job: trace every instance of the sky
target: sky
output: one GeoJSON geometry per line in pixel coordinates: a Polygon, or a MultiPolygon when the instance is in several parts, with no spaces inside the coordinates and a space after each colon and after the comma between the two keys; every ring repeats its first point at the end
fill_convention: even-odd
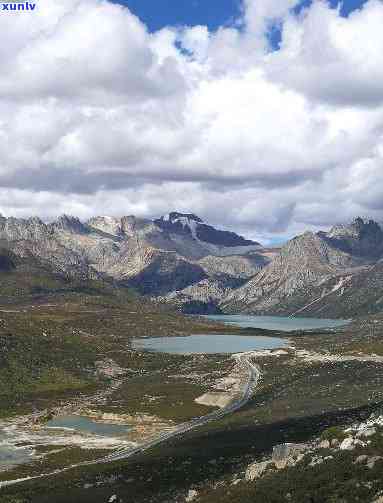
{"type": "MultiPolygon", "coordinates": [[[[150,32],[154,32],[168,26],[187,26],[206,25],[210,31],[214,31],[223,26],[233,25],[240,18],[243,11],[243,4],[237,0],[156,0],[154,3],[153,0],[113,0],[117,3],[127,7],[145,23],[150,32]]],[[[352,12],[362,7],[366,0],[346,0],[342,2],[339,0],[331,0],[330,5],[335,8],[341,5],[341,14],[346,17],[352,12]]],[[[297,3],[296,11],[313,4],[311,0],[304,0],[297,3]]]]}
{"type": "Polygon", "coordinates": [[[219,29],[222,26],[233,24],[240,16],[242,9],[241,1],[235,0],[130,0],[114,1],[127,7],[145,23],[150,32],[154,32],[167,26],[187,26],[206,25],[212,31],[219,29]]]}
{"type": "Polygon", "coordinates": [[[0,12],[0,68],[0,212],[6,216],[28,217],[35,214],[48,221],[63,213],[76,215],[85,220],[96,215],[157,217],[173,210],[195,213],[208,222],[270,244],[308,230],[321,230],[361,215],[383,221],[383,64],[383,1],[377,0],[336,2],[323,0],[187,0],[126,0],[118,2],[106,0],[40,0],[34,12],[0,12]]]}

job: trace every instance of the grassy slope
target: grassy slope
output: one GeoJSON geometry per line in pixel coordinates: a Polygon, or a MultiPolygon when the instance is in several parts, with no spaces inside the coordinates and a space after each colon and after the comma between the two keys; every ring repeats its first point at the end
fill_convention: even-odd
{"type": "MultiPolygon", "coordinates": [[[[129,353],[128,348],[131,338],[150,335],[172,335],[190,333],[196,330],[207,330],[196,322],[190,322],[177,315],[152,311],[135,300],[112,304],[109,298],[105,301],[102,297],[88,297],[81,294],[81,304],[73,301],[73,296],[55,297],[49,301],[55,306],[12,306],[13,312],[0,312],[0,391],[1,415],[7,415],[10,409],[20,412],[19,407],[24,407],[38,398],[44,398],[49,394],[71,390],[75,391],[100,384],[95,377],[95,361],[112,357],[117,364],[128,367],[133,370],[143,368],[147,371],[158,371],[166,367],[168,360],[164,357],[139,356],[135,353],[129,353]]],[[[6,306],[6,311],[10,311],[10,306],[6,306]]]]}
{"type": "MultiPolygon", "coordinates": [[[[191,486],[205,487],[222,477],[226,479],[256,457],[268,452],[277,442],[305,440],[332,424],[342,424],[367,415],[383,401],[383,370],[381,365],[352,363],[305,365],[287,357],[263,362],[264,381],[253,401],[243,410],[219,423],[212,424],[129,462],[71,471],[54,478],[36,481],[2,491],[0,503],[40,502],[71,503],[100,503],[116,493],[124,498],[124,502],[141,503],[168,501],[186,493],[191,486]],[[94,484],[98,481],[102,484],[85,490],[84,483],[94,484]],[[107,478],[115,475],[120,478],[116,483],[107,478]]],[[[3,390],[1,407],[6,413],[50,405],[63,396],[69,399],[84,390],[104,386],[94,377],[94,360],[107,355],[121,365],[133,369],[145,369],[149,373],[134,379],[141,392],[130,393],[128,388],[122,397],[127,408],[144,407],[144,412],[167,411],[170,403],[189,402],[195,390],[182,396],[176,385],[172,401],[165,395],[171,383],[167,376],[196,370],[201,363],[188,358],[129,353],[126,348],[131,336],[170,335],[208,331],[213,328],[171,313],[163,312],[122,291],[101,284],[74,285],[57,278],[58,284],[47,287],[45,282],[53,280],[50,273],[44,273],[39,280],[33,273],[33,290],[42,280],[44,292],[31,290],[31,283],[23,287],[22,294],[7,300],[4,310],[0,315],[1,366],[0,377],[12,393],[3,390]],[[140,398],[151,390],[155,373],[160,377],[155,383],[157,394],[165,396],[156,409],[140,398]]],[[[383,353],[381,342],[383,317],[368,319],[337,333],[298,334],[294,336],[297,347],[335,352],[356,351],[383,353]]],[[[231,500],[225,499],[225,492],[207,491],[203,501],[207,503],[218,501],[284,501],[278,495],[278,483],[285,494],[291,481],[299,481],[299,485],[313,492],[315,476],[324,483],[330,474],[319,467],[313,475],[304,471],[283,475],[280,480],[265,480],[256,494],[253,488],[242,486],[230,488],[231,500]],[[267,492],[273,499],[264,499],[267,492]]],[[[346,479],[345,472],[354,474],[341,458],[334,472],[340,488],[346,479]]],[[[176,409],[176,417],[181,418],[196,414],[195,408],[186,410],[183,403],[176,409]]],[[[328,489],[326,499],[312,501],[342,501],[326,482],[328,489]]],[[[8,290],[11,283],[20,281],[9,271],[5,273],[8,290]]],[[[106,403],[106,410],[111,410],[112,403],[106,403]]],[[[311,501],[300,496],[296,501],[311,501]]]]}
{"type": "MultiPolygon", "coordinates": [[[[273,480],[268,478],[260,485],[225,486],[222,490],[205,490],[218,480],[228,481],[251,461],[270,451],[273,445],[287,441],[295,442],[309,439],[331,425],[348,423],[357,419],[363,419],[383,404],[383,366],[371,363],[349,362],[333,364],[300,364],[289,357],[263,360],[264,381],[257,394],[249,405],[231,417],[193,432],[182,439],[172,441],[136,459],[103,467],[98,466],[66,473],[56,478],[33,482],[6,491],[7,497],[17,496],[23,501],[46,503],[55,494],[55,503],[101,503],[114,494],[121,496],[125,502],[143,503],[182,500],[179,495],[185,495],[190,487],[202,489],[204,503],[235,501],[246,503],[262,501],[278,502],[285,501],[280,495],[293,490],[297,483],[302,490],[293,501],[301,502],[342,501],[341,496],[348,486],[349,478],[351,486],[358,481],[359,471],[350,464],[346,455],[337,459],[336,469],[327,470],[323,467],[280,474],[273,480]],[[316,476],[321,482],[321,499],[307,499],[307,494],[314,494],[317,487],[316,476]],[[85,483],[94,484],[98,481],[103,483],[90,489],[83,489],[85,483]],[[116,474],[119,480],[112,482],[108,477],[116,474]],[[335,484],[327,483],[328,477],[335,477],[335,484]]],[[[368,319],[336,333],[292,334],[297,347],[314,350],[325,349],[335,352],[354,351],[356,347],[368,350],[372,344],[379,342],[382,332],[380,321],[368,319]],[[371,337],[371,326],[376,328],[371,337]]],[[[381,452],[379,445],[374,452],[381,452]]]]}
{"type": "Polygon", "coordinates": [[[29,411],[53,403],[60,396],[68,397],[81,391],[89,392],[104,385],[95,374],[95,360],[113,358],[118,364],[133,369],[142,368],[159,371],[167,365],[166,357],[146,355],[139,357],[127,350],[132,337],[175,335],[214,330],[214,326],[195,320],[187,319],[177,314],[162,310],[139,297],[129,290],[115,287],[108,283],[99,281],[75,282],[59,276],[31,259],[20,259],[3,250],[0,254],[0,416],[29,411]]]}

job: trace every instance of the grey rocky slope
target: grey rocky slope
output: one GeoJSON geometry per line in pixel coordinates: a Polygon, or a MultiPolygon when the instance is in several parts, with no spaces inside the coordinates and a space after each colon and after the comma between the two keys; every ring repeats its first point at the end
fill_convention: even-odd
{"type": "Polygon", "coordinates": [[[168,293],[165,297],[159,300],[175,304],[184,311],[201,313],[210,312],[220,312],[219,305],[229,296],[231,292],[244,284],[271,261],[265,250],[264,254],[255,253],[251,253],[245,256],[235,256],[217,257],[209,256],[202,259],[198,262],[208,276],[199,281],[195,281],[183,289],[179,289],[168,293]]]}
{"type": "Polygon", "coordinates": [[[247,240],[231,232],[217,230],[194,215],[175,213],[154,221],[130,216],[120,218],[108,217],[95,217],[84,223],[75,217],[63,216],[49,225],[36,218],[22,219],[0,217],[0,239],[5,246],[20,257],[32,257],[50,265],[56,271],[73,277],[103,277],[135,288],[141,293],[157,297],[180,291],[201,281],[230,283],[232,288],[240,285],[270,261],[269,255],[259,243],[247,240]]]}
{"type": "MultiPolygon", "coordinates": [[[[305,304],[297,310],[293,309],[287,304],[281,307],[296,315],[315,316],[320,317],[324,315],[331,318],[341,317],[346,318],[352,318],[358,315],[374,314],[383,311],[383,259],[376,263],[350,272],[340,273],[324,280],[317,285],[313,286],[307,293],[303,295],[300,304],[305,304]]],[[[294,300],[295,306],[300,299],[298,296],[294,300]]]]}
{"type": "Polygon", "coordinates": [[[272,262],[241,287],[229,293],[221,304],[222,309],[229,312],[270,313],[327,316],[352,316],[381,310],[381,299],[383,295],[383,287],[382,262],[378,262],[383,255],[383,232],[380,226],[372,221],[365,222],[359,218],[349,225],[336,226],[327,233],[321,232],[316,234],[308,232],[289,241],[272,262]]]}
{"type": "Polygon", "coordinates": [[[245,239],[231,232],[217,230],[194,215],[175,212],[159,219],[152,220],[126,216],[121,218],[107,217],[95,217],[84,223],[75,217],[63,216],[53,223],[46,224],[37,218],[21,219],[0,217],[0,244],[19,257],[36,259],[54,271],[75,278],[104,278],[122,285],[133,287],[141,293],[165,302],[170,302],[186,312],[230,312],[267,313],[349,317],[381,310],[383,294],[383,231],[377,223],[357,218],[352,224],[335,226],[328,232],[306,233],[291,240],[280,250],[263,248],[259,243],[245,239]]]}
{"type": "MultiPolygon", "coordinates": [[[[37,218],[31,218],[27,220],[21,219],[0,217],[0,240],[3,246],[11,250],[17,256],[24,258],[36,258],[41,263],[66,276],[82,279],[90,279],[98,276],[97,271],[91,266],[82,253],[65,245],[65,240],[59,239],[59,235],[71,232],[70,226],[76,227],[82,224],[76,219],[70,219],[63,217],[53,224],[47,225],[37,218]]],[[[79,232],[77,228],[75,232],[79,232]]]]}

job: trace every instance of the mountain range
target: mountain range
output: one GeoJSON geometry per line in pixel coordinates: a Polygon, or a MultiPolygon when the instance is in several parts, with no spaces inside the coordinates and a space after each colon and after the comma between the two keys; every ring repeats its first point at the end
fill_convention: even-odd
{"type": "Polygon", "coordinates": [[[174,212],[154,220],[125,216],[121,218],[99,216],[82,223],[77,217],[63,215],[55,222],[45,223],[39,218],[20,219],[0,217],[0,244],[3,251],[0,258],[0,272],[6,269],[9,274],[17,260],[32,260],[34,265],[57,275],[78,280],[98,279],[131,288],[162,303],[170,303],[186,313],[208,313],[212,312],[274,314],[327,317],[349,317],[383,310],[383,230],[378,223],[357,218],[349,224],[335,226],[327,232],[307,232],[290,240],[281,248],[267,248],[255,241],[249,240],[233,232],[217,229],[193,214],[174,212]]]}

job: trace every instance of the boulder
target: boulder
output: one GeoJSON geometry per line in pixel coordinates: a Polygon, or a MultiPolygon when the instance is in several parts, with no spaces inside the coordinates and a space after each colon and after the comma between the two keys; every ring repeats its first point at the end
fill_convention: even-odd
{"type": "Polygon", "coordinates": [[[255,463],[249,465],[246,471],[245,476],[245,480],[248,481],[253,481],[257,479],[263,475],[267,469],[272,463],[269,461],[263,461],[265,462],[255,463]]]}
{"type": "Polygon", "coordinates": [[[290,464],[303,452],[307,449],[307,446],[303,444],[294,444],[286,443],[278,445],[273,448],[272,459],[273,462],[277,468],[277,469],[281,469],[290,464]]]}
{"type": "Polygon", "coordinates": [[[196,490],[190,489],[192,490],[189,490],[188,494],[185,499],[186,503],[190,503],[194,501],[198,496],[198,492],[196,490]]]}
{"type": "Polygon", "coordinates": [[[309,464],[309,466],[313,467],[314,466],[321,464],[324,462],[324,458],[316,456],[314,456],[311,460],[309,464]]]}
{"type": "Polygon", "coordinates": [[[357,464],[365,463],[368,459],[368,456],[366,455],[360,455],[355,459],[354,463],[357,464]]]}
{"type": "Polygon", "coordinates": [[[357,432],[356,436],[360,438],[361,437],[370,437],[376,434],[376,428],[372,427],[368,428],[365,428],[357,432]]]}
{"type": "Polygon", "coordinates": [[[357,447],[359,446],[361,447],[366,445],[361,441],[352,437],[346,437],[348,438],[344,439],[340,445],[340,450],[353,450],[357,447]]]}

